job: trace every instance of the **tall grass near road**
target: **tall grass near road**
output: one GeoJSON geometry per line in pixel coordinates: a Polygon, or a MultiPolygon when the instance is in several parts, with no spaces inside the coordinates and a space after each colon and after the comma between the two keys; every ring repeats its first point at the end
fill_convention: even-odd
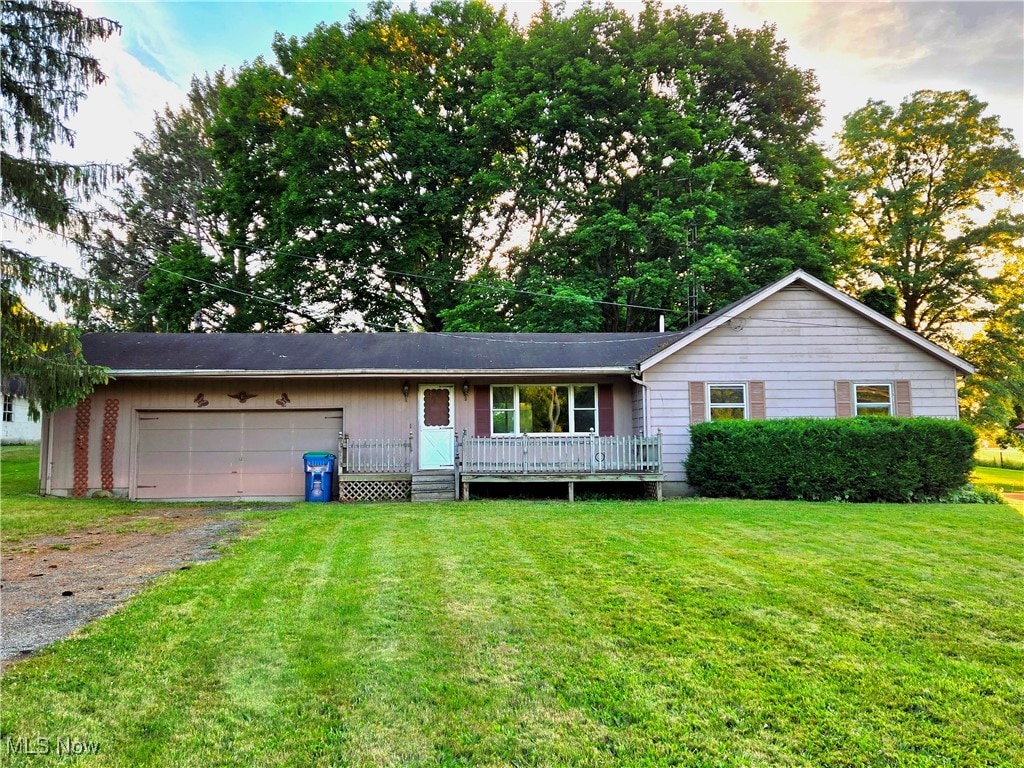
{"type": "MultiPolygon", "coordinates": [[[[738,766],[1014,766],[1024,754],[1024,644],[1019,631],[1024,579],[1021,517],[1005,506],[796,504],[693,500],[667,503],[472,503],[440,505],[301,505],[268,518],[257,537],[238,541],[222,559],[167,577],[87,633],[12,668],[5,676],[0,739],[67,734],[99,745],[99,754],[81,764],[119,766],[647,765],[738,766]]],[[[30,757],[0,745],[8,766],[63,764],[56,755],[30,757]]]]}
{"type": "Polygon", "coordinates": [[[979,448],[975,457],[979,465],[1019,471],[1024,471],[1024,451],[1013,448],[1003,449],[996,447],[994,448],[979,448]]]}

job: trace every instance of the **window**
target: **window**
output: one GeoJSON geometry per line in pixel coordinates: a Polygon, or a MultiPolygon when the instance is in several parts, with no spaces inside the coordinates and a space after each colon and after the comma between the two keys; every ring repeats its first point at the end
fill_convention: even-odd
{"type": "Polygon", "coordinates": [[[13,413],[13,395],[3,395],[3,405],[2,418],[3,422],[14,422],[13,413]]]}
{"type": "Polygon", "coordinates": [[[887,416],[892,415],[892,390],[890,384],[856,384],[855,389],[855,398],[854,411],[856,416],[887,416]]]}
{"type": "Polygon", "coordinates": [[[576,433],[597,431],[597,389],[595,385],[496,385],[491,388],[491,412],[492,434],[551,433],[576,433]]]}
{"type": "Polygon", "coordinates": [[[746,387],[742,384],[709,384],[708,389],[708,399],[709,417],[711,421],[740,420],[747,418],[746,407],[746,387]]]}

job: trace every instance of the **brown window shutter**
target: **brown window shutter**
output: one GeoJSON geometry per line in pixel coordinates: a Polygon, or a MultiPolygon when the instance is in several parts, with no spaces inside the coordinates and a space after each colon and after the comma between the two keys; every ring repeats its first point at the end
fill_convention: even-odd
{"type": "Polygon", "coordinates": [[[911,382],[908,380],[895,381],[895,406],[894,415],[901,417],[908,417],[912,416],[911,382]]]}
{"type": "Polygon", "coordinates": [[[848,418],[853,415],[852,394],[852,383],[849,381],[838,381],[835,383],[836,415],[839,418],[848,418]]]}
{"type": "Polygon", "coordinates": [[[749,381],[748,386],[749,405],[748,408],[749,418],[753,420],[762,420],[766,418],[765,385],[764,381],[749,381]]]}
{"type": "Polygon", "coordinates": [[[700,423],[707,420],[706,413],[706,389],[705,382],[699,381],[690,381],[689,386],[690,424],[700,423]]]}
{"type": "Polygon", "coordinates": [[[598,433],[603,436],[611,436],[615,434],[614,421],[614,403],[613,388],[611,384],[602,384],[598,386],[598,433]]]}
{"type": "Polygon", "coordinates": [[[474,431],[476,437],[489,437],[491,434],[491,397],[489,385],[476,385],[474,388],[474,431]]]}

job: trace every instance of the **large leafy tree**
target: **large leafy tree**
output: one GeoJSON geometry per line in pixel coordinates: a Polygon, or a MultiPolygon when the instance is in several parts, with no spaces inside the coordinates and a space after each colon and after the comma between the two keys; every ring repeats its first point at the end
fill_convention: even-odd
{"type": "Polygon", "coordinates": [[[585,6],[572,13],[546,4],[527,27],[517,28],[483,2],[438,1],[425,10],[400,11],[383,2],[344,25],[321,26],[302,39],[275,39],[275,61],[246,65],[210,99],[196,97],[186,111],[164,114],[135,157],[133,185],[123,194],[122,220],[129,237],[107,249],[140,262],[137,291],[125,301],[126,327],[168,328],[187,320],[185,309],[206,303],[203,313],[225,330],[311,328],[589,330],[651,329],[665,308],[675,328],[799,266],[827,279],[837,255],[832,237],[838,198],[825,187],[825,160],[810,136],[820,121],[813,74],[791,67],[773,29],[733,30],[720,14],[691,14],[650,4],[636,18],[611,6],[585,6]],[[210,257],[231,296],[200,291],[201,253],[210,257]],[[194,242],[198,252],[181,251],[182,242],[194,242]]]}
{"type": "Polygon", "coordinates": [[[224,180],[208,197],[239,254],[250,261],[236,276],[262,295],[298,305],[335,327],[512,328],[523,330],[623,330],[656,327],[658,307],[677,311],[670,323],[685,324],[688,308],[703,313],[797,267],[829,277],[835,199],[825,191],[825,160],[809,136],[820,120],[813,75],[789,66],[773,29],[731,30],[721,15],[663,11],[651,3],[637,19],[612,7],[585,6],[572,14],[547,6],[522,30],[481,2],[439,1],[424,10],[399,11],[382,2],[345,25],[321,26],[303,39],[276,39],[274,63],[258,61],[243,68],[222,97],[214,131],[214,155],[224,180]]]}
{"type": "Polygon", "coordinates": [[[1000,126],[998,118],[984,113],[987,105],[966,91],[919,91],[904,99],[897,108],[875,100],[846,118],[837,159],[838,178],[852,196],[852,211],[848,231],[854,246],[853,279],[865,285],[882,285],[896,290],[899,321],[909,328],[937,341],[951,338],[957,323],[977,319],[993,301],[991,277],[1024,233],[1024,216],[1013,212],[1009,203],[1024,191],[1024,161],[1010,131],[1000,126]]]}
{"type": "Polygon", "coordinates": [[[512,280],[523,293],[500,309],[520,328],[539,330],[626,330],[655,328],[660,307],[673,311],[668,320],[675,327],[799,267],[828,278],[836,197],[825,190],[825,159],[810,138],[820,119],[814,75],[787,65],[785,47],[769,26],[756,31],[731,29],[720,14],[692,14],[648,4],[637,19],[612,7],[585,6],[567,17],[560,8],[544,7],[526,31],[524,40],[504,53],[487,107],[514,131],[515,151],[507,161],[514,174],[514,202],[529,233],[527,244],[508,253],[512,280]]]}
{"type": "MultiPolygon", "coordinates": [[[[0,159],[4,176],[0,199],[8,222],[35,224],[54,230],[77,225],[76,201],[95,192],[107,182],[112,170],[104,165],[75,165],[54,159],[50,152],[55,143],[73,144],[74,134],[67,124],[88,87],[104,81],[99,62],[89,54],[89,43],[109,37],[119,26],[111,20],[87,17],[78,8],[59,2],[38,3],[4,0],[0,12],[0,86],[3,108],[0,124],[0,159]]],[[[88,286],[67,270],[4,242],[0,247],[2,262],[0,297],[3,331],[0,343],[0,358],[5,376],[17,376],[24,382],[33,413],[73,404],[105,378],[103,370],[84,364],[74,331],[65,325],[48,323],[27,309],[23,298],[32,291],[44,297],[54,311],[59,302],[81,305],[88,302],[88,286]]]]}
{"type": "Polygon", "coordinates": [[[83,251],[93,279],[118,289],[105,292],[104,301],[93,308],[92,325],[120,330],[173,332],[188,330],[194,314],[203,309],[214,328],[220,313],[216,295],[205,282],[218,280],[220,270],[216,236],[221,226],[216,217],[208,215],[201,205],[207,189],[220,183],[220,175],[213,160],[207,130],[217,110],[218,93],[225,83],[223,72],[193,80],[186,103],[178,109],[167,108],[155,117],[153,127],[133,150],[126,178],[111,198],[111,203],[103,213],[104,225],[94,230],[90,246],[83,251]]]}
{"type": "Polygon", "coordinates": [[[980,331],[960,345],[958,352],[977,366],[978,373],[967,379],[960,393],[961,405],[965,419],[1003,446],[1024,443],[1019,435],[1013,432],[1013,428],[1024,422],[1024,255],[1017,248],[998,277],[992,281],[993,306],[985,313],[985,321],[980,331]]]}
{"type": "Polygon", "coordinates": [[[354,18],[346,25],[320,26],[303,39],[275,39],[276,66],[259,61],[242,69],[225,99],[215,138],[216,155],[225,172],[225,183],[214,196],[216,209],[225,217],[233,240],[263,257],[262,289],[305,304],[343,328],[348,318],[362,318],[375,328],[416,326],[439,331],[441,310],[454,306],[457,280],[471,275],[485,246],[488,213],[507,185],[494,161],[501,151],[500,132],[479,111],[496,55],[513,31],[502,15],[483,3],[443,1],[425,10],[397,11],[383,3],[372,5],[366,18],[354,18]]]}

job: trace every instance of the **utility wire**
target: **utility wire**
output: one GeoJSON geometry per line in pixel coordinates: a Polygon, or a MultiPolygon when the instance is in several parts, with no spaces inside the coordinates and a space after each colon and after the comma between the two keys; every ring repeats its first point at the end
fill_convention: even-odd
{"type": "MultiPolygon", "coordinates": [[[[269,304],[304,318],[305,314],[278,301],[256,294],[240,290],[224,285],[207,281],[177,272],[155,264],[146,262],[126,254],[119,254],[109,250],[81,240],[73,236],[61,233],[5,211],[0,211],[1,215],[82,248],[116,257],[121,258],[152,270],[158,270],[194,283],[213,288],[269,304]]],[[[86,276],[83,280],[96,284],[96,279],[86,276]]],[[[163,252],[155,252],[161,255],[170,255],[163,252]]]]}
{"type": "MultiPolygon", "coordinates": [[[[687,312],[675,309],[595,299],[590,297],[581,297],[592,304],[612,307],[643,310],[679,316],[686,315],[687,312]]],[[[471,283],[469,279],[438,277],[377,267],[377,270],[385,274],[446,283],[454,285],[471,283]]],[[[490,284],[479,284],[482,289],[541,298],[560,298],[554,294],[490,284]]],[[[254,254],[259,253],[259,249],[250,244],[228,241],[219,241],[220,246],[243,250],[254,254]]],[[[83,211],[76,212],[82,217],[105,223],[112,223],[103,216],[101,209],[89,212],[83,211]]],[[[112,255],[117,255],[98,247],[72,239],[72,241],[92,249],[112,255]]],[[[303,260],[308,261],[318,260],[323,257],[294,254],[303,260]]],[[[154,250],[154,254],[162,252],[154,250]]]]}
{"type": "MultiPolygon", "coordinates": [[[[196,282],[217,287],[204,281],[116,253],[65,234],[58,233],[34,223],[8,213],[2,212],[6,216],[27,225],[62,238],[83,248],[117,257],[122,257],[144,266],[148,266],[196,282]]],[[[603,300],[580,296],[580,298],[594,305],[643,310],[675,315],[683,315],[687,313],[675,309],[603,300]]],[[[385,274],[457,285],[471,284],[469,279],[447,278],[376,267],[378,271],[385,274]]],[[[479,284],[480,289],[550,299],[560,298],[555,294],[491,284],[479,284]]],[[[244,250],[252,254],[258,253],[258,249],[250,244],[227,241],[223,241],[219,245],[244,250]]],[[[316,261],[323,257],[298,255],[303,261],[316,261]]],[[[248,296],[253,296],[224,286],[223,289],[248,296]]],[[[169,255],[154,249],[154,253],[161,255],[169,255]]],[[[269,302],[273,300],[258,297],[254,297],[269,302]]]]}
{"type": "MultiPolygon", "coordinates": [[[[73,236],[61,233],[5,211],[0,211],[0,215],[88,250],[127,260],[149,269],[158,270],[191,282],[269,304],[300,317],[308,317],[305,313],[276,300],[191,276],[89,243],[73,236]]],[[[745,324],[762,322],[797,327],[808,327],[857,329],[862,326],[812,322],[778,318],[747,318],[737,315],[729,319],[742,320],[745,324]]],[[[455,284],[468,284],[469,280],[454,278],[445,278],[386,269],[378,267],[379,271],[388,274],[455,284]]],[[[686,314],[681,311],[650,306],[618,303],[582,297],[593,304],[640,309],[678,315],[686,314]]],[[[544,298],[558,298],[556,295],[501,286],[482,284],[480,288],[544,298]]],[[[251,254],[257,251],[250,244],[224,243],[224,245],[247,249],[251,254]]],[[[366,325],[378,329],[391,329],[360,318],[366,325]]],[[[302,255],[303,260],[310,261],[320,257],[302,255]]],[[[95,278],[85,277],[86,282],[96,283],[95,278]]],[[[154,250],[157,255],[170,255],[165,252],[154,250]]],[[[601,340],[601,343],[610,343],[618,340],[601,340]]],[[[537,341],[532,343],[558,343],[537,341]]]]}

